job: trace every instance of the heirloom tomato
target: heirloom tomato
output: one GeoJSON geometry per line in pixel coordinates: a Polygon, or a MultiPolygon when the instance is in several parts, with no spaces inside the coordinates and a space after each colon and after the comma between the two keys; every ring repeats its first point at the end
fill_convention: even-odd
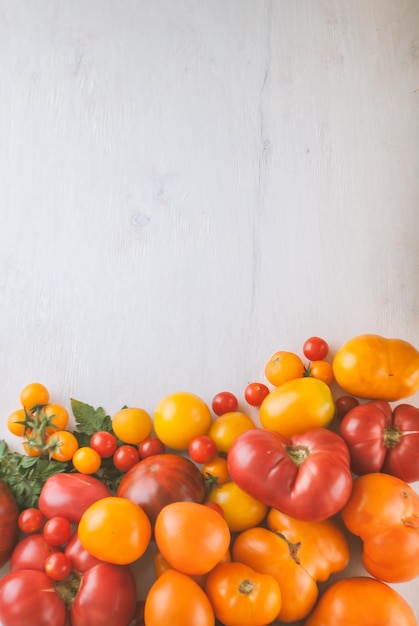
{"type": "Polygon", "coordinates": [[[174,502],[167,505],[162,509],[157,517],[154,528],[154,535],[157,547],[166,560],[177,570],[188,575],[198,575],[208,573],[224,556],[229,548],[231,535],[227,523],[221,515],[205,505],[193,502],[174,502]]]}
{"type": "Polygon", "coordinates": [[[210,426],[207,434],[214,441],[219,452],[228,452],[228,451],[238,435],[248,430],[255,429],[256,425],[252,419],[242,412],[237,411],[225,413],[213,420],[210,426]]]}
{"type": "Polygon", "coordinates": [[[202,588],[189,576],[174,570],[168,570],[160,575],[151,586],[146,597],[144,611],[145,625],[150,626],[215,626],[215,620],[213,608],[208,597],[202,588]]]}
{"type": "Polygon", "coordinates": [[[19,531],[18,521],[19,511],[18,506],[11,491],[8,486],[4,481],[0,480],[0,561],[0,568],[7,562],[18,539],[19,531]]]}
{"type": "Polygon", "coordinates": [[[393,338],[389,339],[375,334],[365,334],[350,339],[339,348],[335,354],[333,361],[333,369],[336,382],[344,391],[358,398],[377,399],[392,401],[397,401],[415,394],[419,389],[419,351],[409,343],[403,340],[393,338]]]}
{"type": "Polygon", "coordinates": [[[317,600],[319,592],[318,583],[326,581],[332,574],[342,571],[349,562],[349,545],[344,533],[335,520],[330,519],[319,522],[304,522],[286,515],[274,508],[268,512],[267,527],[255,527],[240,533],[233,544],[232,555],[234,560],[246,564],[255,570],[275,577],[282,592],[282,603],[278,619],[287,623],[302,619],[311,611],[317,600]]]}
{"type": "Polygon", "coordinates": [[[277,387],[264,399],[260,407],[260,422],[263,427],[277,432],[286,437],[305,432],[309,429],[316,427],[327,427],[333,419],[335,410],[332,394],[328,385],[321,380],[310,377],[305,377],[289,381],[277,387]]]}
{"type": "Polygon", "coordinates": [[[407,482],[414,482],[419,480],[419,409],[411,405],[405,404],[400,404],[393,409],[387,401],[375,400],[357,406],[347,413],[340,424],[340,434],[346,442],[350,450],[352,471],[358,475],[382,471],[396,476],[407,482]]]}
{"type": "Polygon", "coordinates": [[[239,436],[229,451],[227,458],[228,466],[232,480],[243,490],[270,507],[278,509],[291,516],[307,521],[321,521],[337,513],[347,501],[351,493],[352,483],[349,452],[346,443],[339,435],[325,428],[314,428],[303,433],[286,438],[276,432],[261,428],[246,432],[239,436]]]}
{"type": "Polygon", "coordinates": [[[176,454],[166,453],[152,456],[141,460],[124,475],[117,490],[117,495],[132,501],[143,509],[153,525],[159,512],[166,504],[177,501],[184,501],[203,502],[205,495],[205,483],[203,475],[196,465],[190,459],[176,454]]]}
{"type": "Polygon", "coordinates": [[[175,392],[163,398],[158,404],[155,409],[154,416],[154,429],[157,436],[166,446],[175,450],[187,450],[190,440],[199,435],[206,434],[211,422],[211,415],[210,410],[206,403],[198,396],[189,392],[175,392]]]}
{"type": "Polygon", "coordinates": [[[15,571],[25,569],[34,569],[42,571],[44,570],[45,559],[52,553],[56,551],[55,547],[47,543],[42,533],[35,533],[22,538],[16,545],[11,555],[9,567],[10,571],[15,571]]]}
{"type": "Polygon", "coordinates": [[[65,547],[64,553],[72,560],[73,569],[77,572],[83,573],[94,566],[102,562],[100,559],[98,559],[89,553],[82,545],[79,539],[77,529],[76,529],[65,547]]]}
{"type": "Polygon", "coordinates": [[[369,574],[388,583],[397,583],[411,580],[419,575],[419,495],[408,484],[397,477],[381,473],[370,473],[354,479],[351,496],[341,512],[342,519],[348,530],[361,538],[363,544],[362,551],[362,561],[369,574]]]}
{"type": "Polygon", "coordinates": [[[394,589],[382,582],[371,578],[359,576],[340,580],[332,584],[325,592],[320,599],[314,610],[306,620],[303,626],[357,626],[363,624],[370,626],[417,626],[417,622],[412,609],[401,595],[394,589]]]}
{"type": "Polygon", "coordinates": [[[224,626],[266,626],[277,618],[281,605],[281,592],[278,582],[273,576],[260,573],[240,562],[230,562],[215,567],[209,574],[205,585],[205,589],[213,607],[216,618],[220,620],[224,626]]]}
{"type": "Polygon", "coordinates": [[[227,523],[231,532],[239,532],[259,524],[266,516],[268,509],[266,505],[244,491],[233,481],[229,481],[211,490],[207,497],[207,501],[221,506],[223,512],[223,516],[227,523]]]}

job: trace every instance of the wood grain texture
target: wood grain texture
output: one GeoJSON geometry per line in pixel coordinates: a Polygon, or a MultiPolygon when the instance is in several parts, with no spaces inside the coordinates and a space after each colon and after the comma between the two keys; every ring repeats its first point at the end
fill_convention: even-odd
{"type": "MultiPolygon", "coordinates": [[[[304,339],[313,334],[326,336],[333,350],[350,337],[366,331],[405,339],[419,346],[419,6],[417,0],[259,0],[202,1],[82,0],[0,0],[0,177],[0,300],[2,411],[5,418],[16,406],[20,387],[36,379],[48,385],[55,400],[68,403],[70,396],[114,412],[124,405],[140,405],[151,411],[161,397],[180,388],[194,391],[208,401],[225,387],[241,396],[246,383],[262,378],[265,362],[277,349],[301,350],[304,339]]],[[[419,614],[416,582],[397,586],[419,614]]],[[[8,438],[3,422],[0,434],[8,438]]]]}

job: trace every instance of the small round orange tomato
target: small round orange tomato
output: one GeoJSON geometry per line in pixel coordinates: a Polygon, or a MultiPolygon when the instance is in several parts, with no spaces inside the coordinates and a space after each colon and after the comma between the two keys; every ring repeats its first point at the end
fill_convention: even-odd
{"type": "Polygon", "coordinates": [[[287,351],[277,351],[271,358],[266,365],[264,371],[266,379],[273,385],[276,387],[290,380],[301,378],[304,374],[304,364],[301,358],[295,353],[287,351]]]}
{"type": "Polygon", "coordinates": [[[207,434],[216,444],[218,451],[227,453],[234,442],[239,435],[248,430],[256,428],[256,425],[250,417],[241,412],[229,412],[223,414],[212,421],[207,434]]]}
{"type": "Polygon", "coordinates": [[[274,577],[270,575],[258,573],[248,566],[239,562],[231,562],[217,566],[208,576],[205,588],[214,610],[215,616],[226,626],[265,626],[277,618],[281,605],[281,591],[278,583],[274,577]]]}
{"type": "Polygon", "coordinates": [[[212,489],[208,496],[207,500],[212,503],[216,503],[222,507],[224,517],[229,527],[231,532],[239,532],[258,525],[266,516],[268,509],[266,505],[244,492],[234,481],[228,481],[216,488],[212,489]]]}
{"type": "Polygon", "coordinates": [[[202,588],[189,576],[175,570],[169,569],[161,574],[150,587],[145,600],[144,617],[147,626],[161,626],[166,624],[172,626],[214,626],[215,622],[214,612],[208,597],[202,588]]]}
{"type": "Polygon", "coordinates": [[[31,435],[23,437],[23,446],[25,453],[29,456],[33,457],[37,457],[41,456],[42,452],[42,446],[37,445],[37,440],[31,435]]]}
{"type": "Polygon", "coordinates": [[[101,465],[101,458],[97,451],[87,446],[82,446],[77,449],[74,453],[72,458],[72,462],[74,467],[79,473],[86,474],[92,474],[98,471],[101,465]]]}
{"type": "Polygon", "coordinates": [[[209,407],[201,398],[190,392],[175,392],[163,398],[158,404],[154,413],[154,428],[157,436],[166,446],[175,450],[187,450],[189,443],[194,437],[206,434],[211,422],[211,413],[209,407]]]}
{"type": "Polygon", "coordinates": [[[112,428],[116,436],[124,443],[137,445],[147,437],[148,437],[152,429],[152,422],[151,417],[148,412],[141,408],[124,408],[117,412],[112,419],[112,428]]]}
{"type": "Polygon", "coordinates": [[[74,434],[66,430],[59,430],[48,436],[47,441],[48,446],[50,446],[53,451],[51,456],[54,460],[63,461],[63,462],[71,460],[74,454],[79,447],[78,441],[74,434]]]}
{"type": "Polygon", "coordinates": [[[174,569],[189,575],[205,574],[215,567],[228,550],[231,538],[229,529],[225,519],[214,510],[200,503],[179,501],[168,504],[161,510],[157,517],[154,528],[155,541],[159,550],[174,569]]]}
{"type": "Polygon", "coordinates": [[[328,362],[323,360],[319,360],[311,362],[308,368],[308,375],[314,378],[321,380],[325,383],[330,386],[334,379],[333,369],[332,365],[328,362]]]}
{"type": "Polygon", "coordinates": [[[23,387],[20,393],[20,401],[21,405],[29,411],[38,405],[43,405],[49,403],[49,391],[44,385],[40,383],[35,382],[27,385],[23,387]]]}
{"type": "Polygon", "coordinates": [[[50,434],[58,430],[64,430],[67,426],[69,419],[69,415],[67,409],[63,406],[59,404],[53,403],[48,403],[44,408],[44,414],[46,418],[50,418],[51,427],[46,428],[46,432],[50,434]]]}
{"type": "Polygon", "coordinates": [[[11,413],[8,417],[7,422],[8,431],[17,436],[22,437],[25,431],[25,425],[18,422],[24,421],[26,418],[25,409],[17,409],[11,413]]]}
{"type": "Polygon", "coordinates": [[[151,524],[146,514],[141,507],[127,499],[115,496],[109,496],[101,499],[94,503],[83,513],[78,526],[78,534],[80,542],[85,549],[93,556],[104,561],[120,565],[132,563],[142,556],[146,550],[151,540],[151,524]]]}
{"type": "Polygon", "coordinates": [[[218,486],[228,481],[229,477],[229,471],[227,462],[226,458],[220,456],[216,456],[216,457],[202,466],[202,473],[206,482],[210,486],[218,486]]]}

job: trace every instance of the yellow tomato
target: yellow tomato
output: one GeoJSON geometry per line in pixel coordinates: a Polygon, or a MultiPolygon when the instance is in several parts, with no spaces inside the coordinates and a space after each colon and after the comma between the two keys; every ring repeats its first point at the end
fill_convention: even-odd
{"type": "Polygon", "coordinates": [[[195,437],[201,435],[206,434],[211,422],[211,413],[209,408],[205,402],[195,394],[188,392],[175,392],[163,398],[158,404],[154,413],[154,427],[157,437],[167,446],[175,450],[186,450],[191,440],[195,437]]]}
{"type": "Polygon", "coordinates": [[[267,379],[273,386],[278,386],[290,380],[301,378],[304,374],[304,363],[298,355],[292,352],[286,351],[278,351],[272,355],[271,359],[267,363],[264,371],[267,379]]]}
{"type": "Polygon", "coordinates": [[[20,404],[24,407],[29,411],[38,405],[43,405],[49,403],[49,392],[47,388],[41,383],[35,382],[27,385],[21,389],[20,394],[20,404]]]}
{"type": "Polygon", "coordinates": [[[141,443],[151,433],[152,427],[152,421],[150,416],[143,408],[124,408],[117,412],[112,419],[112,428],[116,436],[125,443],[135,445],[141,443]]]}
{"type": "Polygon", "coordinates": [[[239,532],[258,525],[266,516],[268,509],[266,505],[246,493],[233,481],[228,481],[218,487],[214,487],[208,496],[207,501],[220,505],[223,510],[224,519],[229,527],[231,532],[239,532]]]}
{"type": "Polygon", "coordinates": [[[250,417],[243,413],[238,411],[225,413],[218,417],[212,422],[207,434],[215,441],[218,451],[227,453],[238,436],[244,432],[251,429],[256,428],[256,425],[250,417]]]}
{"type": "Polygon", "coordinates": [[[390,402],[399,400],[415,394],[419,389],[419,351],[409,343],[400,339],[389,339],[373,334],[365,334],[350,339],[338,349],[333,360],[333,369],[336,382],[346,392],[356,397],[362,398],[386,400],[390,402]]]}
{"type": "Polygon", "coordinates": [[[263,427],[277,432],[286,437],[303,433],[314,427],[327,427],[333,419],[335,411],[334,403],[330,387],[320,379],[306,377],[286,382],[275,389],[264,399],[260,408],[260,420],[263,427]]]}

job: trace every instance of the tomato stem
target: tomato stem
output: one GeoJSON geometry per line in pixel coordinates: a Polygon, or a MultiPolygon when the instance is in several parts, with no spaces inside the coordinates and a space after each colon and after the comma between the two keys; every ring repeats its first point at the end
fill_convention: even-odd
{"type": "Polygon", "coordinates": [[[384,430],[383,437],[383,441],[384,445],[388,448],[394,448],[399,444],[402,437],[402,433],[396,426],[390,426],[384,430]]]}
{"type": "Polygon", "coordinates": [[[54,585],[56,593],[58,594],[65,604],[68,609],[71,608],[78,591],[81,583],[82,575],[76,571],[72,571],[64,580],[55,582],[54,585]]]}
{"type": "Polygon", "coordinates": [[[254,589],[256,584],[252,581],[248,579],[243,579],[240,583],[238,587],[238,592],[246,595],[250,595],[254,589]]]}
{"type": "Polygon", "coordinates": [[[298,551],[301,546],[301,542],[293,543],[289,541],[285,535],[277,531],[276,530],[275,534],[286,542],[288,546],[290,557],[294,560],[297,565],[300,565],[301,563],[300,559],[298,557],[298,551]]]}
{"type": "Polygon", "coordinates": [[[306,446],[299,445],[297,446],[285,446],[285,450],[290,458],[298,466],[300,466],[310,454],[310,449],[306,446]]]}

